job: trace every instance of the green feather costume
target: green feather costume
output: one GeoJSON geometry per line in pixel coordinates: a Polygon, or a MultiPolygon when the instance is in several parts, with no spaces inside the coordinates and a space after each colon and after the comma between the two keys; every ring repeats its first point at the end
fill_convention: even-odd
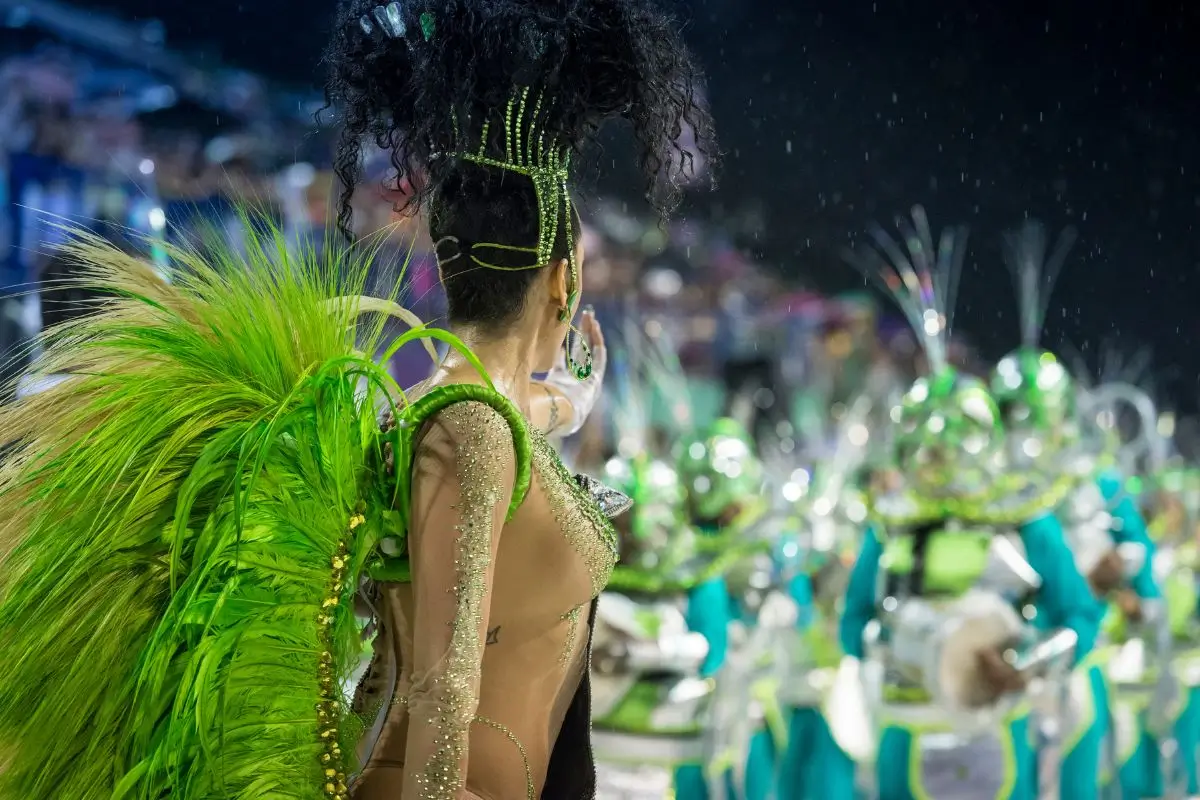
{"type": "MultiPolygon", "coordinates": [[[[360,297],[371,253],[325,257],[289,252],[278,232],[256,233],[241,254],[222,249],[170,254],[181,269],[173,284],[162,281],[151,266],[81,233],[66,251],[86,272],[86,283],[112,296],[97,312],[50,332],[39,371],[75,377],[0,411],[7,449],[0,477],[0,798],[72,799],[345,798],[363,725],[342,702],[362,650],[353,601],[367,572],[401,576],[414,434],[429,416],[459,400],[483,401],[510,422],[518,473],[510,515],[529,487],[529,438],[520,412],[489,386],[459,385],[436,390],[411,405],[372,356],[384,349],[384,317],[396,304],[360,297]],[[383,434],[377,414],[390,406],[400,424],[383,434]],[[399,536],[399,556],[383,558],[379,543],[399,536]]],[[[417,325],[391,345],[436,338],[463,349],[450,333],[417,325]]]]}

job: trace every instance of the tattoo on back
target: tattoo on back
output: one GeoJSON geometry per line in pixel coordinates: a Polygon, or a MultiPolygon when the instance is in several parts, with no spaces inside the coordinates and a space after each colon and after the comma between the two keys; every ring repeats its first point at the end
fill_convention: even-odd
{"type": "Polygon", "coordinates": [[[500,626],[496,626],[487,630],[485,645],[489,646],[494,644],[498,644],[498,639],[500,630],[500,626]]]}

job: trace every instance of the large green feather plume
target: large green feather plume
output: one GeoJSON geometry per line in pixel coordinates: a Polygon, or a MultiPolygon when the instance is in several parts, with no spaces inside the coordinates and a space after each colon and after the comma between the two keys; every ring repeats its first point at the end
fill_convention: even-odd
{"type": "MultiPolygon", "coordinates": [[[[0,468],[0,797],[66,800],[341,797],[359,733],[339,701],[361,651],[352,598],[381,537],[402,534],[407,473],[394,482],[384,469],[378,407],[394,401],[405,415],[403,395],[373,359],[385,343],[381,314],[363,323],[362,312],[396,309],[390,301],[360,301],[372,252],[294,252],[277,231],[257,225],[238,253],[222,247],[172,251],[177,273],[168,284],[148,265],[86,234],[77,234],[65,250],[86,271],[85,281],[113,297],[91,315],[51,332],[38,371],[75,377],[0,411],[0,432],[10,448],[0,468]]],[[[520,416],[496,394],[476,386],[469,393],[498,407],[512,423],[525,487],[529,479],[520,416]]],[[[410,425],[388,434],[402,459],[411,458],[410,425]]],[[[448,334],[421,329],[404,341],[434,335],[460,345],[448,334]]]]}

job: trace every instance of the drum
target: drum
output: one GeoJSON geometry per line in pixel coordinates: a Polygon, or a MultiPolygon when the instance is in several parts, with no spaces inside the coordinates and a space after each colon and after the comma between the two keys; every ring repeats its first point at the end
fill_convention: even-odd
{"type": "MultiPolygon", "coordinates": [[[[961,717],[964,724],[976,722],[985,727],[997,718],[996,698],[981,673],[978,656],[984,650],[1003,651],[1020,645],[1026,625],[1011,604],[997,593],[973,590],[959,598],[941,602],[911,598],[899,604],[886,624],[889,634],[887,668],[890,675],[887,682],[921,692],[933,703],[952,716],[961,717]]],[[[905,692],[910,696],[920,696],[915,692],[905,692]]]]}

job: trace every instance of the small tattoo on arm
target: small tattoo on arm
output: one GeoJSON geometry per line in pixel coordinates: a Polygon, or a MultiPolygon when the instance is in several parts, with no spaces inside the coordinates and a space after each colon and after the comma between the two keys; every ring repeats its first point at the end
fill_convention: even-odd
{"type": "Polygon", "coordinates": [[[559,422],[559,412],[558,399],[554,392],[549,386],[542,384],[542,388],[546,393],[550,401],[550,406],[549,419],[547,427],[547,432],[552,432],[557,429],[559,422]]]}
{"type": "Polygon", "coordinates": [[[491,628],[487,631],[485,645],[489,646],[494,644],[498,644],[498,638],[501,627],[498,626],[491,628]]]}

